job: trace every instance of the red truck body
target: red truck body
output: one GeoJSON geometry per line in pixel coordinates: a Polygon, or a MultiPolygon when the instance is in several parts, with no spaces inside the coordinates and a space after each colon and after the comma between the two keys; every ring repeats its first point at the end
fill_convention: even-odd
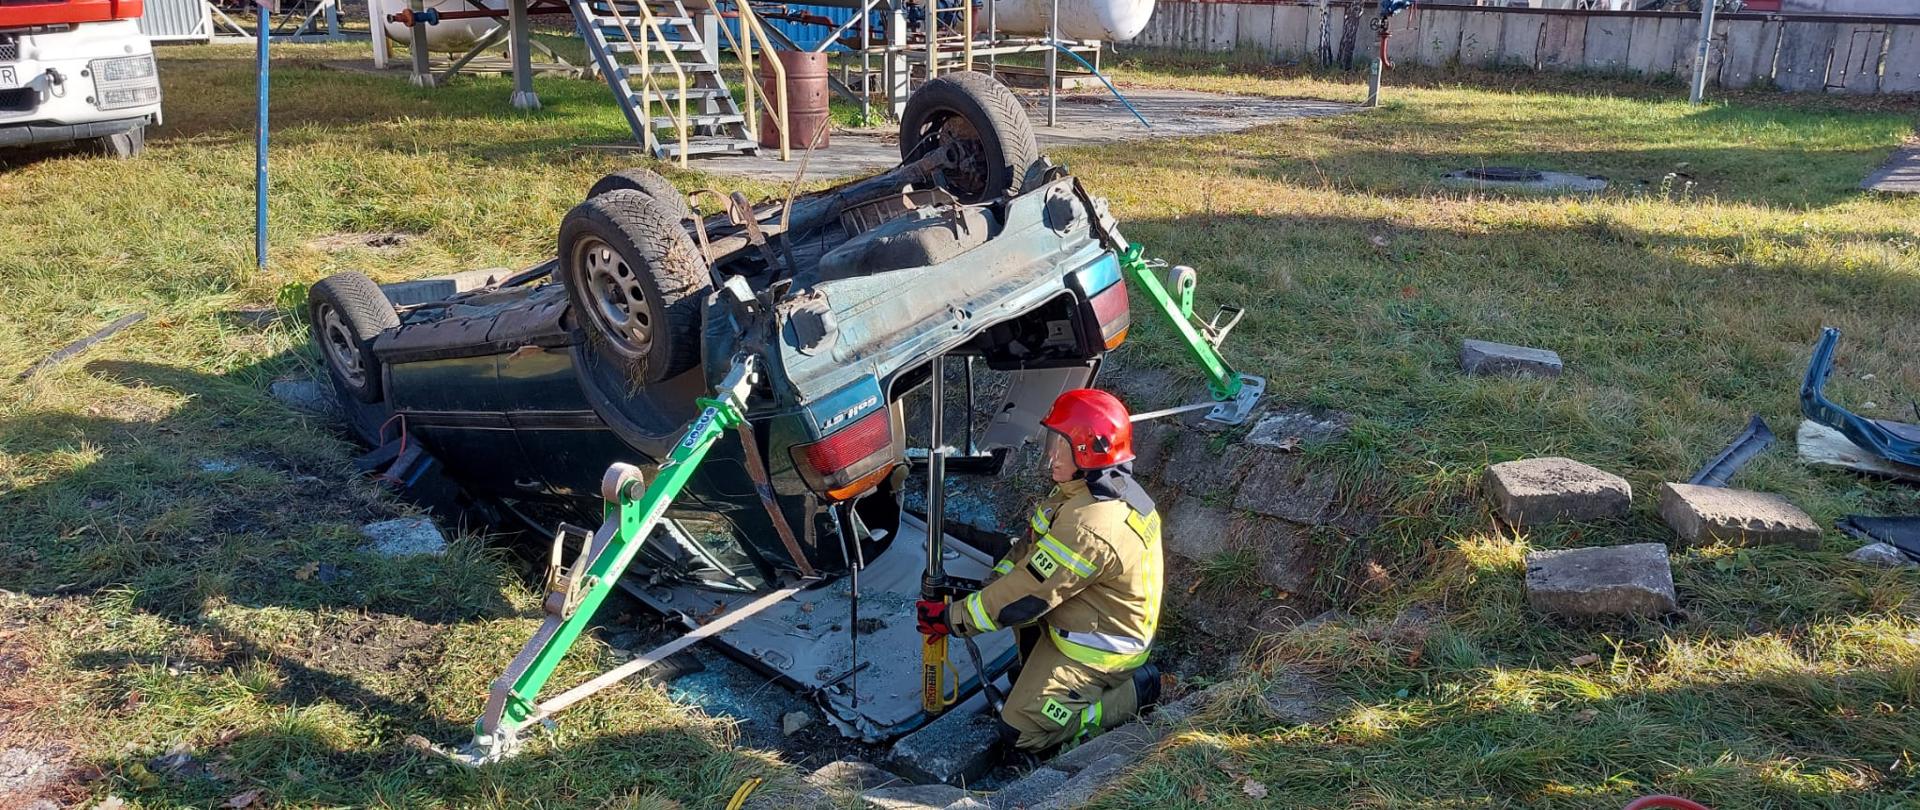
{"type": "Polygon", "coordinates": [[[67,25],[115,20],[138,19],[143,12],[143,0],[52,0],[48,2],[21,2],[17,0],[0,0],[0,30],[53,25],[67,25]]]}

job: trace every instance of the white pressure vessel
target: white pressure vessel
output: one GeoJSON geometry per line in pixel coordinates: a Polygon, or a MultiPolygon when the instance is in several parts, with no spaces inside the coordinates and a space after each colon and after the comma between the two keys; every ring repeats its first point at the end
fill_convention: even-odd
{"type": "MultiPolygon", "coordinates": [[[[434,52],[463,53],[470,49],[484,36],[495,28],[505,24],[504,19],[478,18],[444,19],[435,24],[425,26],[427,49],[434,52]]],[[[445,12],[477,10],[468,0],[424,0],[424,8],[445,12]]],[[[402,46],[411,46],[412,29],[397,22],[386,21],[384,29],[389,40],[402,46]]],[[[501,10],[506,9],[506,0],[480,0],[488,9],[501,10]]],[[[390,13],[407,7],[405,0],[389,0],[385,5],[390,13]]]]}
{"type": "MultiPolygon", "coordinates": [[[[1154,10],[1154,0],[1059,0],[1059,36],[1064,39],[1124,42],[1132,39],[1143,31],[1154,10]]],[[[1049,33],[1048,22],[1055,0],[987,0],[995,3],[996,22],[999,33],[1043,36],[1049,33]]],[[[977,24],[984,25],[977,17],[977,24]]]]}

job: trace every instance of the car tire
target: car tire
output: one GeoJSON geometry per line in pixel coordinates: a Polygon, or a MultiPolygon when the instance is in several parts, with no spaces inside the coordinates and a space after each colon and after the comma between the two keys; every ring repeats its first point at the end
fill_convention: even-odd
{"type": "Polygon", "coordinates": [[[622,365],[630,378],[645,385],[660,382],[693,368],[699,362],[702,302],[712,283],[704,259],[674,212],[666,205],[639,190],[618,189],[591,197],[568,212],[561,225],[558,248],[559,274],[579,323],[583,324],[597,354],[622,365]]]}
{"type": "Polygon", "coordinates": [[[132,158],[144,150],[145,126],[141,125],[122,132],[96,139],[97,146],[105,156],[121,159],[132,158]]]}
{"type": "Polygon", "coordinates": [[[1009,89],[986,74],[970,71],[947,72],[925,83],[909,98],[901,118],[899,140],[903,163],[916,160],[942,144],[954,139],[969,146],[971,165],[956,166],[959,171],[949,171],[948,188],[962,203],[978,203],[1006,194],[1018,194],[1040,184],[1041,158],[1031,123],[1020,101],[1009,89]]]}
{"type": "Polygon", "coordinates": [[[371,348],[372,340],[384,331],[399,326],[399,319],[395,308],[376,284],[364,275],[348,272],[332,275],[313,286],[308,296],[312,334],[337,390],[361,403],[377,403],[383,399],[381,367],[371,348]]]}
{"type": "Polygon", "coordinates": [[[666,206],[668,210],[684,218],[692,215],[686,197],[670,181],[653,171],[643,168],[629,168],[603,177],[592,186],[587,195],[588,200],[614,190],[630,190],[639,192],[666,206]]]}

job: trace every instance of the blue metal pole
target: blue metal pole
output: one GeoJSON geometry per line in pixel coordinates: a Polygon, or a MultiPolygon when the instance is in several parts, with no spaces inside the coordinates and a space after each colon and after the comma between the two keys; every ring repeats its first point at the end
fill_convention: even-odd
{"type": "Polygon", "coordinates": [[[265,269],[267,262],[267,227],[268,221],[267,198],[267,160],[269,113],[269,22],[271,17],[270,0],[262,0],[258,4],[259,19],[257,37],[257,105],[255,227],[256,267],[265,269]]]}

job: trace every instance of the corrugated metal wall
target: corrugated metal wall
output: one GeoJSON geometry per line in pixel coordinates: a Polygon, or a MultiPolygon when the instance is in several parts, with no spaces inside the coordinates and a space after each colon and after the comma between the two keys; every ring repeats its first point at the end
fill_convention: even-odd
{"type": "Polygon", "coordinates": [[[204,0],[145,0],[143,13],[138,22],[139,29],[154,40],[208,40],[210,30],[208,12],[204,0]]]}

